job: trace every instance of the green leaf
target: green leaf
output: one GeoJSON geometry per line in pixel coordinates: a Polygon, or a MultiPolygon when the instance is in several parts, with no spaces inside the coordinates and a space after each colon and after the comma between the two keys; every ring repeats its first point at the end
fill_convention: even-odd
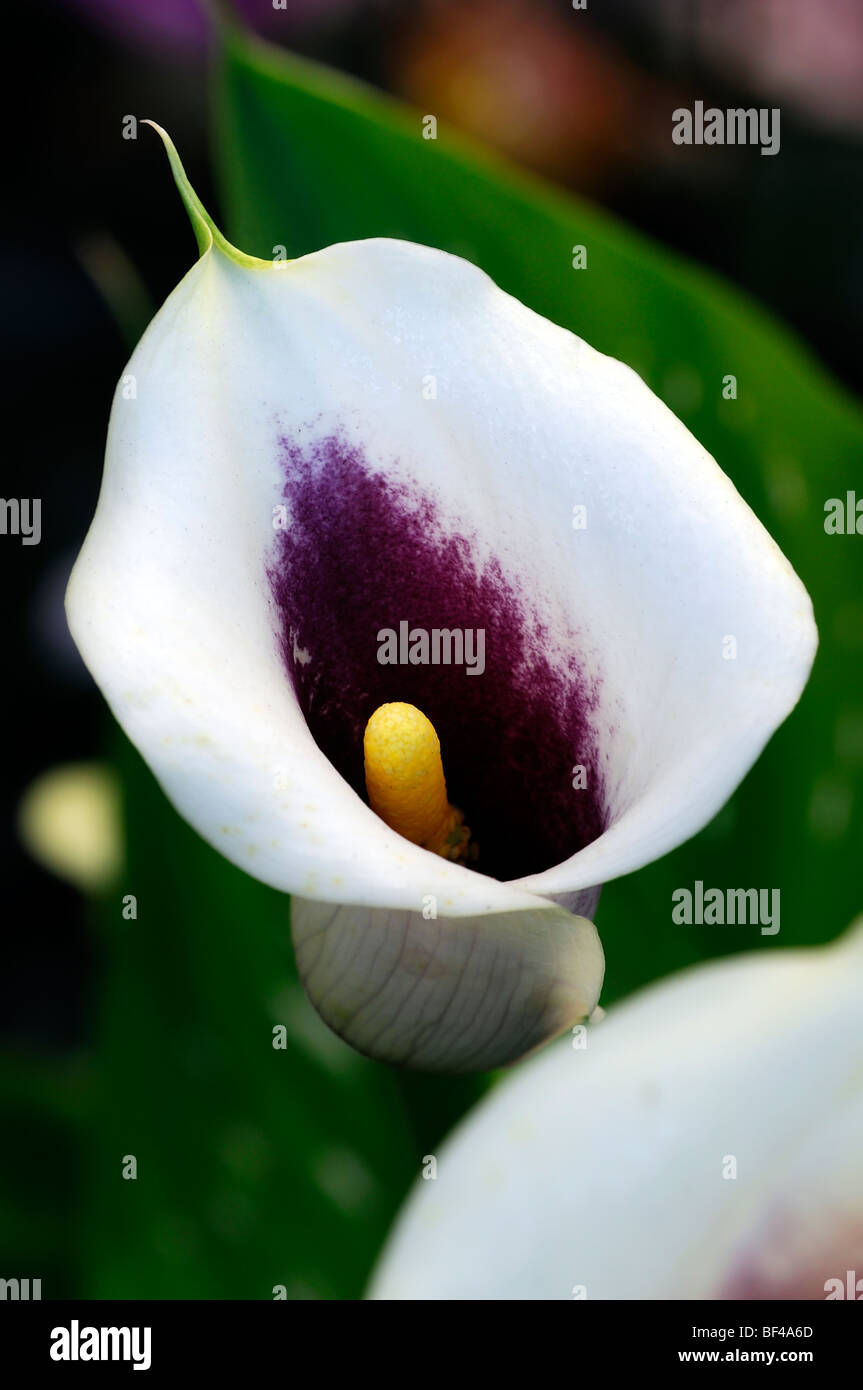
{"type": "Polygon", "coordinates": [[[230,30],[225,33],[215,102],[216,140],[231,238],[264,259],[281,243],[294,257],[337,241],[383,235],[401,237],[458,252],[474,260],[504,288],[538,311],[636,368],[718,460],[798,570],[814,600],[822,643],[811,682],[800,704],[734,798],[706,832],[664,860],[606,888],[597,916],[608,960],[605,1003],[685,963],[735,950],[825,940],[838,934],[861,907],[858,860],[863,822],[863,670],[862,540],[824,534],[824,503],[843,496],[863,457],[863,420],[859,411],[793,337],[735,290],[632,233],[606,215],[484,155],[442,127],[437,140],[423,139],[423,118],[369,89],[230,30]],[[763,938],[757,927],[679,927],[671,923],[671,892],[699,878],[708,886],[780,888],[780,933],[763,938]],[[737,377],[737,399],[723,399],[723,378],[737,377]],[[587,268],[573,269],[573,247],[585,246],[587,268]]]}

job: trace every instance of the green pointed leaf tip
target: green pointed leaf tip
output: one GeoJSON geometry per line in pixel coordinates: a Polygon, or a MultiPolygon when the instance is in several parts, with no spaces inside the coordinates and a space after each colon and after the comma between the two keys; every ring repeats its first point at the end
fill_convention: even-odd
{"type": "Polygon", "coordinates": [[[146,119],[142,122],[152,127],[160,137],[165,148],[176,185],[193,228],[201,257],[214,248],[236,263],[248,268],[271,269],[273,262],[248,255],[230,243],[225,237],[206,210],[188,178],[176,148],[167,131],[152,120],[146,119]]]}

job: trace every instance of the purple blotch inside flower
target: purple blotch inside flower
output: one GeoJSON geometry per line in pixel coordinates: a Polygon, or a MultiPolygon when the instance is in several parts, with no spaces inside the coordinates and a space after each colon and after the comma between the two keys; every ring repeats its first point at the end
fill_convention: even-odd
{"type": "Polygon", "coordinates": [[[447,529],[434,498],[389,473],[372,469],[357,448],[332,434],[307,443],[281,439],[287,526],[277,531],[267,565],[284,662],[312,737],[348,783],[365,798],[362,733],[377,706],[393,700],[413,703],[429,717],[439,734],[449,798],[462,809],[480,853],[475,868],[500,879],[514,879],[552,867],[597,838],[606,824],[602,779],[592,721],[597,706],[597,684],[582,674],[575,632],[565,653],[547,641],[543,624],[514,577],[495,558],[478,562],[476,538],[447,529]],[[379,663],[380,633],[406,621],[413,630],[485,631],[485,670],[469,676],[464,665],[379,663]],[[573,788],[573,767],[586,768],[586,788],[573,788]]]}

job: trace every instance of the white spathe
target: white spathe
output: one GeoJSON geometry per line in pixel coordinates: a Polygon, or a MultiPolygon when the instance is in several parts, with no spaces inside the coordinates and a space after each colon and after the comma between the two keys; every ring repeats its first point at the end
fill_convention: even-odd
{"type": "Polygon", "coordinates": [[[690,837],[716,813],[801,694],[817,643],[809,598],[786,560],[716,464],[635,373],[505,295],[475,265],[433,249],[386,239],[336,245],[293,262],[258,262],[229,248],[201,209],[166,141],[203,253],[145,332],[117,389],[96,516],[70,580],[66,606],[72,635],[116,716],[182,815],[216,848],[253,876],[291,894],[301,974],[315,973],[312,1000],[336,1030],[373,1055],[451,1068],[502,1063],[593,1010],[602,984],[603,958],[589,912],[601,882],[637,868],[690,837]],[[336,430],[393,479],[434,495],[444,518],[519,579],[545,621],[550,654],[577,621],[586,675],[602,682],[594,723],[608,787],[608,829],[573,858],[522,881],[500,882],[422,851],[390,830],[343,779],[311,738],[282,661],[266,568],[282,486],[278,440],[308,429],[314,421],[324,437],[336,430]],[[405,940],[385,980],[361,941],[363,923],[405,940]],[[515,1012],[496,1010],[487,965],[496,943],[515,1012]],[[437,399],[424,400],[421,384],[431,371],[437,377],[437,399]],[[573,506],[587,507],[587,529],[572,531],[573,506]],[[425,923],[421,907],[433,897],[438,920],[425,923]],[[465,952],[470,923],[484,949],[465,952]],[[736,641],[736,660],[723,656],[728,635],[736,641]],[[318,905],[333,905],[329,929],[318,905]],[[374,1028],[362,1013],[374,1001],[374,1028]]]}
{"type": "Polygon", "coordinates": [[[748,954],[692,969],[644,991],[586,1030],[586,1048],[560,1040],[506,1079],[471,1113],[437,1155],[437,1177],[418,1182],[383,1253],[370,1293],[377,1299],[632,1299],[823,1298],[849,1286],[848,1270],[856,1272],[863,1296],[863,1065],[863,920],[831,947],[748,954]]]}

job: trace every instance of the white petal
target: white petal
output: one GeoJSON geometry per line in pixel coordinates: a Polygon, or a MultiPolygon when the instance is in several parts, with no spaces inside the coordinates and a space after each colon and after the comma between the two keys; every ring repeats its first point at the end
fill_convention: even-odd
{"type": "MultiPolygon", "coordinates": [[[[251,269],[209,250],[186,277],[147,331],[128,368],[138,396],[114,402],[99,510],[69,586],[68,611],[74,637],[119,718],[185,817],[222,852],[260,879],[308,897],[416,910],[418,881],[454,916],[537,906],[532,893],[569,893],[635,868],[692,834],[716,811],[800,693],[815,647],[809,600],[787,563],[715,464],[634,373],[516,303],[466,261],[406,243],[379,240],[335,246],[294,263],[251,269]],[[277,622],[265,568],[273,546],[272,516],[285,488],[280,440],[311,448],[335,434],[393,487],[434,501],[437,524],[469,540],[475,566],[498,565],[532,626],[512,678],[531,699],[537,649],[551,672],[577,659],[587,699],[584,748],[566,747],[566,762],[584,760],[604,805],[605,834],[558,866],[540,865],[519,890],[424,855],[386,829],[315,746],[273,640],[277,622]],[[422,383],[430,369],[439,373],[437,400],[423,400],[422,383]],[[587,530],[571,530],[574,504],[587,505],[587,530]],[[722,659],[726,634],[738,641],[737,660],[722,659]]],[[[390,579],[369,554],[368,573],[384,600],[390,579]]],[[[321,661],[314,630],[302,634],[301,660],[321,661]]],[[[531,786],[524,767],[512,771],[525,790],[531,786]]],[[[569,767],[560,764],[555,778],[569,786],[569,767]]]]}
{"type": "Polygon", "coordinates": [[[291,904],[292,930],[300,978],[326,1023],[359,1051],[388,1062],[450,1072],[490,1069],[513,1061],[590,1015],[598,1000],[605,964],[594,923],[560,909],[489,914],[451,921],[410,913],[313,902],[293,897],[291,904]]]}
{"type": "Polygon", "coordinates": [[[830,948],[750,955],[695,969],[645,992],[590,1029],[584,1051],[558,1043],[508,1078],[472,1113],[438,1156],[437,1179],[419,1182],[383,1255],[371,1292],[377,1298],[568,1299],[583,1288],[588,1298],[824,1297],[824,1281],[854,1268],[863,1277],[863,1087],[863,1018],[859,1005],[863,950],[863,923],[830,948]]]}

